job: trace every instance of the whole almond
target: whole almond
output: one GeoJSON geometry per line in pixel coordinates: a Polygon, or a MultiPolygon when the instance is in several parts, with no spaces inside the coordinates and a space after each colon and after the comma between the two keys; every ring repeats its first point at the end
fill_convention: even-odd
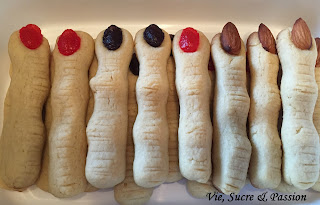
{"type": "Polygon", "coordinates": [[[308,26],[305,21],[301,18],[297,19],[293,26],[291,33],[291,39],[294,45],[298,48],[302,50],[307,50],[311,48],[312,44],[312,38],[311,33],[308,26]]]}
{"type": "Polygon", "coordinates": [[[320,67],[320,38],[315,38],[316,43],[317,47],[317,54],[316,67],[320,67]]]}
{"type": "Polygon", "coordinates": [[[263,48],[267,51],[271,53],[276,54],[276,45],[274,37],[270,30],[269,30],[267,26],[265,26],[262,22],[259,26],[258,32],[258,36],[263,48]]]}
{"type": "Polygon", "coordinates": [[[241,39],[239,35],[238,31],[236,27],[233,23],[229,22],[223,27],[223,28],[220,39],[222,47],[226,52],[232,55],[237,55],[240,53],[241,47],[241,39]]]}

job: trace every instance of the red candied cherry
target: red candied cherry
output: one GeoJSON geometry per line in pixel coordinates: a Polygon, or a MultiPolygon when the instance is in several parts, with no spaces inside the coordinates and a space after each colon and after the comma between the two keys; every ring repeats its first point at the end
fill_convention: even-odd
{"type": "Polygon", "coordinates": [[[71,55],[77,51],[80,47],[81,41],[80,37],[78,36],[76,32],[71,29],[66,29],[60,36],[57,43],[59,52],[63,55],[67,56],[71,55]]]}
{"type": "Polygon", "coordinates": [[[19,30],[20,38],[21,41],[27,48],[32,49],[37,49],[42,43],[43,39],[43,35],[41,34],[41,30],[37,25],[33,24],[28,24],[27,26],[23,27],[19,30]]]}
{"type": "Polygon", "coordinates": [[[184,29],[183,30],[180,37],[179,44],[180,48],[185,52],[190,53],[188,52],[193,52],[197,51],[197,50],[199,46],[199,33],[194,29],[190,27],[184,29]]]}

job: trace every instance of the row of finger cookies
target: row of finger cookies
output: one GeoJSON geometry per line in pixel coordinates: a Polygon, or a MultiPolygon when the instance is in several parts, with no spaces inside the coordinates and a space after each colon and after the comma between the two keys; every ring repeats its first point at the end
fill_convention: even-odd
{"type": "MultiPolygon", "coordinates": [[[[48,138],[44,147],[41,174],[36,184],[42,189],[51,193],[57,197],[70,197],[85,191],[97,190],[97,188],[104,188],[113,187],[118,184],[119,191],[115,191],[115,196],[119,202],[129,195],[139,202],[144,198],[149,199],[152,193],[152,189],[139,187],[132,181],[132,168],[133,164],[132,153],[133,149],[132,134],[132,123],[127,142],[127,128],[128,124],[135,122],[136,117],[134,109],[136,101],[131,102],[131,106],[127,104],[128,96],[135,99],[135,90],[136,80],[134,80],[133,74],[128,76],[128,69],[133,49],[133,40],[130,33],[113,25],[101,33],[97,38],[96,45],[91,37],[87,33],[67,29],[62,35],[58,37],[56,45],[51,57],[51,64],[44,65],[49,73],[49,66],[52,74],[38,72],[39,76],[46,79],[51,85],[51,92],[46,93],[49,97],[46,104],[45,124],[48,138]],[[91,92],[89,95],[88,70],[90,81],[91,92]],[[120,190],[122,180],[126,190],[120,190]],[[137,197],[145,193],[146,197],[137,197]],[[127,93],[130,87],[132,93],[127,93]],[[94,57],[94,46],[96,56],[94,57]],[[131,84],[128,87],[128,80],[131,84]],[[132,189],[137,189],[134,193],[132,189]]],[[[174,62],[171,58],[171,85],[170,104],[163,100],[164,110],[170,110],[176,113],[170,112],[170,127],[178,128],[177,119],[178,115],[177,102],[174,85],[174,62]]],[[[169,163],[164,169],[163,178],[171,182],[177,181],[182,178],[178,170],[177,149],[177,136],[171,143],[172,162],[170,166],[170,177],[167,178],[169,163]]],[[[36,180],[31,182],[24,180],[23,184],[9,184],[5,175],[3,182],[4,188],[23,189],[33,184],[36,180]]],[[[40,30],[36,25],[27,25],[29,42],[33,42],[34,32],[42,34],[40,30]]],[[[171,40],[167,38],[166,52],[170,55],[171,45],[171,40]]],[[[164,64],[162,66],[163,75],[166,75],[167,61],[161,60],[164,64]]],[[[21,33],[24,28],[20,31],[20,40],[15,41],[19,44],[23,43],[23,37],[21,33]]],[[[159,153],[163,155],[164,161],[167,154],[162,147],[159,153]]],[[[40,168],[31,174],[39,176],[40,168]]],[[[151,177],[147,177],[145,181],[153,183],[151,177]]],[[[37,107],[41,112],[44,101],[37,107]]],[[[131,73],[138,75],[139,67],[131,73]]],[[[17,139],[11,139],[12,142],[21,141],[21,137],[17,139]]],[[[42,133],[40,137],[45,140],[46,134],[42,133]]],[[[8,180],[16,180],[20,178],[15,176],[8,180]]],[[[29,157],[28,161],[35,161],[34,157],[29,157]]],[[[22,144],[19,151],[25,152],[22,144]]],[[[30,54],[35,51],[27,47],[30,54]]],[[[26,173],[24,177],[30,177],[30,173],[26,173]]],[[[174,136],[176,129],[171,129],[174,136]]],[[[43,146],[39,146],[42,154],[43,146]]],[[[168,143],[168,138],[166,141],[161,146],[168,143]]],[[[32,76],[28,80],[34,80],[32,76]]],[[[168,121],[164,121],[164,126],[168,121]]],[[[156,172],[151,170],[151,174],[156,172]]]]}
{"type": "MultiPolygon", "coordinates": [[[[319,77],[316,75],[319,64],[319,38],[313,39],[307,25],[302,19],[298,19],[293,26],[280,32],[277,38],[277,44],[272,34],[264,24],[260,24],[258,32],[251,33],[247,41],[247,60],[250,77],[249,93],[250,97],[250,110],[244,106],[248,103],[246,93],[242,91],[245,83],[245,63],[234,63],[238,58],[242,48],[241,41],[234,26],[226,24],[221,34],[217,34],[212,41],[212,56],[214,61],[216,77],[214,91],[214,103],[221,103],[219,107],[214,104],[213,120],[214,130],[212,151],[213,171],[213,185],[207,182],[201,186],[194,182],[188,182],[188,190],[197,197],[205,197],[205,190],[216,188],[225,194],[238,193],[245,183],[247,172],[251,183],[254,187],[264,189],[268,188],[283,192],[293,192],[310,188],[319,192],[319,135],[317,131],[318,107],[319,103],[317,102],[319,77]],[[242,143],[247,142],[244,123],[249,110],[248,123],[248,135],[252,148],[252,152],[250,157],[250,145],[242,143]],[[224,61],[223,52],[218,52],[224,47],[225,53],[229,53],[228,60],[224,61]],[[223,33],[226,29],[235,34],[233,38],[223,33]],[[278,77],[280,61],[281,62],[283,75],[278,77]],[[215,48],[215,41],[221,40],[220,44],[215,48]],[[282,102],[283,116],[279,116],[282,102]],[[203,187],[203,193],[199,194],[199,187],[203,187]],[[242,73],[237,70],[242,65],[242,73]],[[237,108],[230,112],[233,106],[237,108]],[[216,175],[218,170],[224,170],[216,175]],[[233,157],[227,158],[230,153],[233,157]],[[220,124],[221,128],[214,126],[220,124]],[[197,192],[192,188],[197,187],[197,192]],[[226,76],[224,72],[230,72],[226,76]],[[241,140],[241,132],[244,136],[241,140]],[[277,82],[281,78],[281,83],[277,82]],[[235,138],[236,142],[232,143],[235,138]]],[[[246,55],[242,54],[243,60],[246,55]]]]}
{"type": "MultiPolygon", "coordinates": [[[[251,79],[250,98],[247,89],[246,54],[244,45],[235,26],[230,22],[212,39],[211,48],[215,78],[211,80],[208,65],[210,54],[210,42],[200,31],[190,28],[177,32],[171,44],[170,36],[164,30],[153,24],[137,33],[134,41],[128,31],[113,25],[99,34],[95,42],[88,34],[68,29],[59,37],[51,58],[51,88],[46,90],[47,95],[35,103],[30,95],[26,97],[36,111],[29,116],[20,111],[29,109],[19,104],[19,95],[25,91],[12,95],[17,86],[14,82],[21,83],[22,73],[13,68],[29,66],[14,58],[17,54],[10,55],[13,67],[10,85],[5,104],[3,132],[0,145],[7,149],[1,152],[1,178],[9,188],[22,189],[35,183],[39,175],[42,156],[42,170],[37,184],[48,184],[46,190],[58,197],[70,197],[93,188],[106,188],[115,187],[115,199],[122,204],[134,201],[138,203],[146,202],[151,196],[153,188],[165,182],[174,182],[184,177],[191,181],[188,185],[188,190],[214,190],[213,186],[223,193],[238,193],[245,183],[248,170],[251,183],[258,188],[277,188],[285,183],[300,189],[311,188],[319,178],[319,137],[312,120],[317,94],[314,71],[318,47],[310,35],[301,35],[301,28],[308,28],[303,20],[298,19],[292,29],[283,30],[278,36],[277,46],[283,72],[281,94],[284,114],[280,141],[277,124],[281,101],[277,82],[279,63],[275,40],[267,27],[261,24],[258,32],[251,34],[247,41],[248,60],[251,79]],[[46,104],[45,122],[48,136],[43,158],[42,151],[46,137],[45,131],[39,133],[35,127],[26,138],[13,133],[20,120],[41,124],[41,110],[50,90],[50,97],[46,104]],[[141,65],[128,71],[133,49],[141,65]],[[35,170],[19,173],[11,172],[10,166],[17,170],[22,166],[35,170]],[[18,156],[13,155],[9,166],[6,156],[13,152],[12,143],[18,156]],[[309,47],[304,48],[303,38],[310,38],[309,47]],[[35,145],[35,134],[42,139],[41,143],[35,145]],[[249,130],[247,135],[246,125],[249,113],[249,130]],[[210,106],[214,111],[210,119],[210,106]],[[38,157],[25,155],[25,151],[38,157]],[[17,117],[16,112],[21,112],[22,117],[17,117]],[[88,72],[92,73],[90,84],[88,72]],[[173,57],[169,57],[172,46],[173,57]],[[90,101],[89,84],[92,92],[90,101]],[[213,183],[208,182],[211,174],[213,183]],[[35,179],[30,178],[31,173],[35,179]]],[[[34,90],[50,85],[49,62],[50,52],[45,63],[30,62],[37,66],[43,65],[46,72],[34,71],[45,83],[40,82],[34,90]]],[[[17,52],[33,53],[38,50],[27,44],[17,52]]],[[[39,33],[39,29],[32,24],[27,27],[29,33],[39,33]]],[[[20,45],[24,38],[20,29],[20,40],[16,36],[15,43],[20,45]]]]}

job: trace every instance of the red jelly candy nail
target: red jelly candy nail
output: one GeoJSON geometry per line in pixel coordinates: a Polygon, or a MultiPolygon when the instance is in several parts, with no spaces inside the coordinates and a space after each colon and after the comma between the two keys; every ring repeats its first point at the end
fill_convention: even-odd
{"type": "Polygon", "coordinates": [[[64,31],[59,38],[57,43],[59,52],[63,55],[67,56],[71,55],[77,51],[80,47],[81,40],[77,33],[71,29],[68,29],[64,31]]]}
{"type": "Polygon", "coordinates": [[[28,26],[23,27],[19,30],[20,38],[21,42],[28,48],[31,49],[35,49],[39,47],[42,43],[43,39],[43,36],[40,29],[37,25],[31,24],[26,25],[28,26]]]}
{"type": "Polygon", "coordinates": [[[197,51],[199,44],[199,33],[194,29],[190,27],[186,28],[182,31],[179,43],[180,48],[185,52],[193,52],[197,51]]]}

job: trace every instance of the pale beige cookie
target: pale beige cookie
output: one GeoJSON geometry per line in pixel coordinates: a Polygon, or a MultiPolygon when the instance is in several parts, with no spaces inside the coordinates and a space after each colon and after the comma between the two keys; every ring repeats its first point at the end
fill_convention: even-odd
{"type": "Polygon", "coordinates": [[[133,74],[129,70],[128,77],[128,131],[127,136],[126,159],[126,176],[124,181],[114,187],[114,197],[116,201],[120,204],[125,205],[136,205],[145,204],[150,199],[153,192],[153,188],[144,188],[139,186],[134,182],[133,173],[134,148],[132,132],[134,123],[138,112],[138,107],[136,99],[136,95],[135,91],[136,87],[136,83],[138,76],[133,74]]]}
{"type": "MultiPolygon", "coordinates": [[[[89,99],[87,110],[86,119],[86,123],[88,126],[88,123],[92,115],[94,107],[94,96],[92,91],[90,88],[89,99]]],[[[98,68],[98,63],[96,55],[95,54],[93,60],[89,69],[89,81],[95,76],[98,68]]],[[[85,192],[93,192],[99,190],[99,189],[93,186],[88,182],[87,185],[85,192]]]]}
{"type": "MultiPolygon", "coordinates": [[[[315,68],[315,78],[318,88],[318,96],[315,107],[313,117],[313,121],[318,134],[320,133],[320,38],[316,38],[315,40],[317,45],[317,58],[315,68]]],[[[318,180],[312,188],[314,190],[320,192],[320,175],[318,179],[318,180]]]]}
{"type": "Polygon", "coordinates": [[[211,156],[212,134],[212,125],[210,117],[210,96],[212,89],[211,81],[208,70],[208,65],[210,53],[210,45],[208,40],[202,32],[193,30],[199,34],[199,46],[195,52],[184,52],[179,45],[180,38],[183,31],[182,29],[175,34],[173,41],[173,53],[176,65],[176,87],[179,98],[180,110],[179,127],[178,131],[179,149],[179,161],[180,171],[183,176],[189,180],[196,181],[202,183],[206,183],[211,175],[211,156]]]}
{"type": "MultiPolygon", "coordinates": [[[[251,183],[254,187],[262,189],[268,188],[273,189],[279,186],[281,179],[281,156],[282,158],[281,142],[278,131],[278,118],[281,105],[280,92],[277,83],[277,78],[279,67],[279,59],[277,55],[266,50],[265,49],[259,39],[258,32],[254,32],[249,37],[247,41],[247,46],[248,60],[251,78],[250,85],[250,99],[249,124],[249,136],[252,146],[252,151],[249,169],[249,175],[251,183]]],[[[261,30],[266,27],[260,25],[259,30],[261,36],[267,32],[261,30]]],[[[270,38],[274,39],[272,33],[270,38]]],[[[273,40],[273,45],[275,49],[275,43],[273,40]]]]}
{"type": "MultiPolygon", "coordinates": [[[[313,38],[310,41],[310,48],[304,49],[300,49],[291,40],[296,38],[291,34],[301,30],[300,27],[308,28],[302,19],[298,19],[294,25],[295,31],[289,27],[279,33],[277,39],[277,48],[283,72],[280,91],[283,109],[283,119],[281,132],[281,136],[283,152],[283,163],[282,168],[284,181],[288,184],[300,189],[307,189],[314,185],[318,178],[319,174],[319,137],[312,120],[318,93],[318,88],[316,82],[314,73],[317,54],[316,42],[313,38]],[[298,23],[299,27],[295,27],[298,23]]],[[[308,37],[306,34],[302,36],[308,37]]]]}
{"type": "Polygon", "coordinates": [[[246,86],[246,56],[245,47],[241,39],[235,26],[230,22],[225,25],[222,33],[217,34],[213,37],[211,51],[213,60],[215,67],[215,73],[216,79],[215,83],[213,113],[213,146],[212,150],[213,172],[213,183],[216,188],[225,194],[238,193],[245,184],[251,153],[251,145],[246,133],[246,125],[250,102],[246,86]],[[236,44],[227,52],[223,45],[230,40],[225,38],[232,38],[236,44]]]}
{"type": "Polygon", "coordinates": [[[42,42],[38,48],[34,49],[29,49],[21,42],[20,38],[19,31],[15,31],[11,36],[9,40],[8,49],[11,62],[11,80],[4,104],[4,116],[3,127],[0,144],[1,159],[0,170],[0,176],[5,185],[10,189],[16,189],[20,190],[32,185],[37,181],[41,167],[41,160],[45,137],[45,129],[42,120],[42,112],[43,106],[48,96],[50,83],[49,76],[49,68],[50,48],[47,40],[43,36],[42,42]]]}
{"type": "MultiPolygon", "coordinates": [[[[51,192],[49,191],[48,176],[48,158],[49,160],[48,151],[48,142],[46,139],[45,147],[43,153],[42,162],[42,166],[41,170],[40,175],[36,183],[37,186],[41,189],[46,192],[51,192]]],[[[46,108],[45,120],[45,124],[47,135],[48,136],[50,130],[52,119],[51,98],[51,97],[50,93],[46,103],[45,110],[46,108]]],[[[89,72],[89,79],[90,79],[95,75],[97,68],[97,60],[95,56],[90,67],[89,72]]],[[[90,97],[87,110],[87,119],[90,119],[93,109],[93,104],[90,104],[91,96],[90,94],[90,97]]],[[[50,70],[51,82],[53,82],[54,72],[54,66],[55,68],[54,62],[52,57],[51,59],[50,70]]],[[[94,187],[90,184],[88,182],[85,192],[90,192],[98,190],[98,188],[94,187]]]]}
{"type": "Polygon", "coordinates": [[[173,57],[170,56],[168,60],[167,66],[167,70],[169,86],[169,92],[167,106],[167,117],[169,129],[169,142],[168,146],[169,150],[169,173],[166,182],[174,182],[178,181],[183,178],[182,177],[179,167],[178,135],[179,117],[179,101],[175,85],[175,63],[173,57]]]}
{"type": "Polygon", "coordinates": [[[131,34],[126,30],[112,25],[106,30],[117,29],[122,30],[122,42],[119,48],[115,50],[110,50],[103,44],[104,32],[103,30],[96,39],[95,50],[98,62],[98,67],[96,75],[90,81],[90,86],[94,95],[94,109],[87,127],[88,151],[86,165],[86,177],[89,183],[98,188],[111,188],[125,179],[125,152],[127,133],[127,126],[128,116],[127,112],[128,88],[128,68],[130,63],[131,55],[133,51],[133,40],[131,34]]]}
{"type": "Polygon", "coordinates": [[[45,105],[45,117],[44,119],[46,131],[46,139],[42,157],[42,162],[40,174],[38,179],[36,183],[37,186],[44,191],[49,192],[48,187],[49,187],[48,182],[48,158],[49,160],[48,151],[48,139],[47,137],[49,134],[50,129],[52,120],[51,99],[51,88],[54,76],[54,70],[55,64],[54,66],[54,61],[51,54],[50,69],[50,92],[47,101],[45,105]]]}
{"type": "MultiPolygon", "coordinates": [[[[23,191],[27,188],[16,189],[18,188],[11,188],[6,185],[0,177],[0,189],[12,190],[19,191],[23,191]]],[[[1,157],[1,151],[0,153],[0,159],[1,157]]]]}
{"type": "MultiPolygon", "coordinates": [[[[87,184],[85,176],[85,162],[87,150],[86,134],[85,130],[86,126],[85,122],[89,93],[88,71],[92,61],[94,53],[94,42],[91,36],[84,32],[78,31],[76,33],[80,39],[80,48],[74,53],[66,57],[60,53],[57,44],[53,52],[53,56],[55,67],[55,72],[51,92],[52,119],[51,126],[48,138],[48,149],[49,161],[48,170],[49,190],[54,196],[62,198],[74,196],[85,191],[87,184]]],[[[57,41],[59,41],[60,36],[57,41]]]]}
{"type": "MultiPolygon", "coordinates": [[[[1,189],[12,190],[21,191],[23,191],[27,188],[16,189],[18,188],[11,188],[6,185],[1,178],[0,176],[0,187],[1,189]]],[[[12,63],[10,66],[9,74],[10,72],[10,78],[12,74],[12,72],[11,74],[12,70],[12,63]]],[[[9,100],[10,99],[6,98],[7,100],[4,102],[7,103],[9,105],[10,105],[9,100]]],[[[7,112],[8,111],[4,110],[4,119],[5,117],[5,116],[7,112]]],[[[10,94],[7,92],[6,96],[7,96],[10,94]]],[[[1,158],[1,150],[0,152],[0,160],[1,158]]],[[[8,108],[7,110],[9,110],[8,108]]]]}
{"type": "MultiPolygon", "coordinates": [[[[159,47],[153,47],[147,43],[143,36],[146,29],[142,29],[135,35],[135,50],[140,63],[140,70],[138,79],[136,85],[136,94],[138,106],[138,114],[133,129],[133,136],[135,147],[135,156],[133,166],[134,180],[137,185],[148,188],[154,187],[160,185],[167,179],[169,168],[168,146],[169,132],[166,112],[169,84],[168,86],[167,68],[167,62],[170,54],[171,46],[170,35],[163,30],[164,38],[159,47]]],[[[157,31],[162,30],[154,25],[149,25],[155,27],[157,31]]]]}
{"type": "Polygon", "coordinates": [[[212,174],[209,179],[206,183],[201,183],[194,181],[187,180],[187,189],[188,191],[193,197],[198,198],[207,198],[207,194],[217,192],[217,190],[213,187],[212,180],[212,174]]]}
{"type": "MultiPolygon", "coordinates": [[[[92,115],[94,108],[94,95],[92,91],[92,89],[90,89],[89,98],[88,106],[87,110],[86,121],[87,126],[92,115]]],[[[89,81],[96,75],[98,67],[98,61],[96,56],[95,54],[91,65],[89,71],[89,81]]]]}

